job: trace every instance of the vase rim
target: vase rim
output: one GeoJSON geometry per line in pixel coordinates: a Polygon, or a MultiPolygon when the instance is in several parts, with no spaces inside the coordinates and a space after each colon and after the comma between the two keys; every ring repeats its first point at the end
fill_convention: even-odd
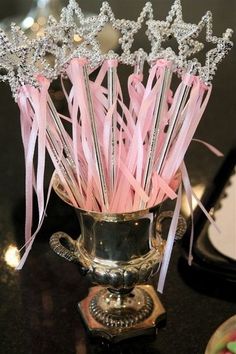
{"type": "MultiPolygon", "coordinates": [[[[52,185],[55,192],[62,200],[71,206],[75,208],[75,210],[79,212],[81,214],[85,214],[90,215],[95,218],[99,220],[110,221],[114,222],[115,221],[130,220],[134,220],[135,218],[139,218],[148,214],[152,214],[158,210],[161,204],[162,203],[159,203],[153,206],[142,209],[126,212],[103,212],[90,210],[86,210],[78,207],[75,207],[71,202],[67,196],[66,192],[56,171],[53,175],[52,180],[52,185]]],[[[178,178],[180,183],[181,178],[178,178]]],[[[179,172],[180,171],[178,171],[177,176],[179,172]]]]}

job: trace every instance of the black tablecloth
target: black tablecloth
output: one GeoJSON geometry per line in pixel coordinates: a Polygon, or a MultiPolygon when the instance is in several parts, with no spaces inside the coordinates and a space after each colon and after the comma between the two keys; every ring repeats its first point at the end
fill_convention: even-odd
{"type": "MultiPolygon", "coordinates": [[[[88,282],[80,276],[77,266],[66,262],[55,255],[49,248],[48,241],[52,232],[60,230],[68,231],[71,235],[76,236],[78,232],[77,221],[72,210],[61,202],[57,196],[53,195],[48,208],[47,217],[23,270],[17,272],[5,264],[4,253],[11,243],[19,247],[23,245],[24,223],[24,170],[23,151],[20,139],[20,131],[18,110],[10,95],[9,89],[1,83],[0,88],[0,118],[1,122],[0,137],[0,260],[0,353],[5,354],[44,354],[127,353],[167,354],[171,353],[186,354],[202,354],[212,333],[226,319],[236,313],[236,290],[234,284],[207,278],[204,274],[188,267],[182,257],[183,252],[180,245],[175,246],[166,282],[164,293],[161,298],[167,312],[167,322],[164,328],[160,329],[156,338],[143,337],[115,346],[95,342],[87,336],[77,311],[77,302],[85,296],[88,290],[88,282]]],[[[226,154],[235,143],[235,111],[236,73],[235,69],[236,49],[234,48],[230,55],[219,69],[214,83],[212,96],[196,135],[199,139],[204,139],[215,145],[226,154]]],[[[200,0],[196,1],[184,0],[183,4],[185,17],[189,22],[198,20],[207,9],[212,9],[215,19],[214,28],[217,34],[221,34],[227,26],[235,28],[236,10],[236,0],[200,0]]],[[[193,185],[208,185],[222,162],[197,143],[192,143],[186,158],[187,164],[193,185]]],[[[123,3],[112,0],[111,3],[117,16],[135,18],[145,1],[128,1],[124,9],[123,3]]],[[[171,1],[158,0],[153,3],[157,17],[164,17],[171,1]]],[[[98,3],[81,0],[80,5],[88,11],[98,10],[98,3]]],[[[139,40],[142,46],[143,36],[139,40]]]]}

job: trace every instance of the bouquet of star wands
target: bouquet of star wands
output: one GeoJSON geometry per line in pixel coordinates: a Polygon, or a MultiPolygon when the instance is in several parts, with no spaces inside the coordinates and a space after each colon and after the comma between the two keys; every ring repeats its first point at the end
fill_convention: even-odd
{"type": "MultiPolygon", "coordinates": [[[[20,109],[21,130],[25,153],[26,175],[26,251],[19,268],[23,265],[39,227],[42,223],[45,210],[44,183],[45,155],[47,150],[70,201],[75,207],[87,210],[110,213],[123,213],[151,207],[160,203],[166,198],[176,199],[181,177],[189,196],[189,182],[183,161],[187,149],[207,105],[212,88],[211,83],[218,64],[232,47],[231,36],[233,30],[227,29],[220,38],[212,34],[212,15],[208,11],[197,24],[184,23],[182,16],[182,9],[180,0],[175,1],[165,21],[154,20],[151,2],[147,3],[136,21],[116,19],[108,3],[103,3],[100,12],[97,16],[85,17],[75,0],[70,0],[69,5],[63,9],[59,22],[50,16],[43,35],[34,39],[28,39],[18,26],[13,24],[9,37],[1,30],[0,35],[0,57],[1,79],[9,82],[15,99],[20,109]],[[121,54],[117,55],[113,51],[103,54],[96,36],[108,22],[120,35],[121,54]],[[63,115],[58,112],[49,94],[49,88],[52,80],[61,78],[62,89],[68,104],[68,115],[63,115]],[[134,36],[144,24],[147,28],[146,36],[151,45],[151,50],[148,54],[142,49],[132,53],[134,36]],[[206,30],[206,41],[213,44],[214,48],[207,52],[205,63],[200,64],[195,56],[205,45],[198,40],[199,33],[206,30]],[[33,190],[36,192],[39,212],[39,225],[35,233],[31,236],[33,190]],[[127,79],[128,99],[123,97],[122,88],[119,78],[123,65],[131,66],[131,72],[127,79]],[[166,46],[170,36],[178,42],[178,52],[166,46]],[[172,92],[173,78],[179,82],[177,88],[172,92]],[[65,80],[70,82],[69,90],[65,80]],[[37,163],[34,171],[35,159],[37,163]]],[[[167,241],[167,264],[169,258],[171,241],[167,241]]],[[[175,217],[169,233],[174,232],[176,221],[175,217]]],[[[179,197],[176,204],[176,214],[179,210],[179,197]]]]}

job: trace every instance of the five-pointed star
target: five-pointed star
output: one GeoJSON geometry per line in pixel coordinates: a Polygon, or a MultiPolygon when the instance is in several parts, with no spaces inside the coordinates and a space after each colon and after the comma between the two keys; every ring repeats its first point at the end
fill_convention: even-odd
{"type": "Polygon", "coordinates": [[[0,76],[0,80],[5,81],[9,81],[13,95],[16,99],[19,87],[23,85],[28,84],[36,85],[35,75],[35,69],[32,63],[32,42],[28,39],[20,28],[14,24],[12,24],[11,29],[11,41],[8,37],[3,30],[0,30],[0,68],[4,73],[0,76]]]}
{"type": "MultiPolygon", "coordinates": [[[[153,19],[153,11],[151,3],[147,3],[136,21],[121,19],[116,19],[108,3],[103,3],[100,12],[97,16],[85,16],[75,0],[70,0],[69,5],[63,9],[60,20],[56,21],[53,17],[50,17],[44,34],[40,37],[30,41],[17,26],[12,25],[11,42],[2,30],[0,33],[0,67],[4,72],[0,72],[0,79],[9,82],[15,96],[19,86],[26,83],[36,85],[35,74],[41,74],[50,79],[57,77],[63,72],[66,63],[75,57],[87,57],[91,67],[98,67],[107,56],[102,54],[97,35],[109,22],[113,28],[121,32],[120,41],[122,52],[119,58],[120,62],[133,65],[137,62],[137,52],[132,52],[134,37],[146,23],[148,28],[146,34],[152,48],[149,57],[154,59],[169,55],[166,57],[175,59],[180,68],[187,65],[189,56],[196,53],[203,47],[197,40],[198,35],[206,28],[206,42],[213,43],[215,47],[207,52],[205,64],[199,68],[199,73],[203,80],[207,82],[212,79],[218,64],[232,47],[230,39],[232,33],[229,29],[219,38],[212,34],[212,17],[209,11],[197,25],[183,22],[181,0],[175,1],[165,21],[157,21],[153,19]],[[165,49],[163,44],[168,41],[170,36],[174,37],[178,44],[178,53],[174,53],[171,48],[165,49]]],[[[147,53],[142,54],[145,58],[147,53]]]]}
{"type": "Polygon", "coordinates": [[[104,5],[102,13],[107,16],[108,21],[109,21],[114,29],[119,31],[121,34],[119,41],[120,45],[121,45],[122,53],[120,57],[120,62],[133,65],[134,63],[134,59],[137,55],[137,51],[133,52],[131,51],[134,41],[134,37],[139,31],[141,29],[144,22],[153,19],[153,12],[152,5],[149,1],[148,3],[146,3],[137,20],[138,21],[134,21],[122,19],[115,19],[114,15],[108,3],[104,3],[104,5]]]}
{"type": "Polygon", "coordinates": [[[153,20],[147,22],[148,26],[148,30],[152,45],[151,58],[156,58],[161,56],[159,55],[165,55],[165,49],[163,48],[163,44],[169,41],[170,38],[174,37],[178,44],[178,53],[175,53],[175,59],[181,61],[182,65],[190,55],[199,51],[203,48],[202,44],[192,38],[192,34],[195,33],[197,25],[184,22],[182,15],[182,6],[180,0],[175,0],[167,16],[165,21],[153,20]]]}
{"type": "Polygon", "coordinates": [[[193,37],[196,38],[201,32],[205,30],[206,36],[206,42],[214,45],[215,47],[211,49],[206,53],[206,57],[204,65],[200,65],[199,73],[202,79],[206,82],[212,80],[218,65],[227,54],[233,45],[232,41],[230,39],[232,35],[233,31],[231,29],[227,29],[222,35],[222,37],[218,37],[213,34],[213,21],[212,14],[209,10],[202,18],[198,24],[193,34],[193,37]]]}
{"type": "Polygon", "coordinates": [[[55,59],[51,61],[51,73],[53,70],[56,77],[59,74],[64,66],[74,57],[86,57],[92,66],[97,66],[101,61],[101,53],[99,44],[96,38],[98,33],[102,28],[104,26],[105,20],[97,16],[86,17],[82,12],[75,0],[70,0],[68,6],[62,10],[61,16],[59,21],[50,16],[46,27],[44,31],[44,35],[38,41],[38,49],[36,55],[36,60],[39,60],[44,67],[48,64],[48,53],[55,59]]]}

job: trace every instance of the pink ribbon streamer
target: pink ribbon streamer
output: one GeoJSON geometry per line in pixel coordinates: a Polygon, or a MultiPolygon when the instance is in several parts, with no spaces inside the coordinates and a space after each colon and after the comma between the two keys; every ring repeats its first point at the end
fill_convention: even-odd
{"type": "MultiPolygon", "coordinates": [[[[17,267],[16,266],[16,270],[21,270],[23,267],[26,261],[33,244],[34,241],[42,225],[44,218],[45,217],[42,217],[35,232],[34,233],[28,240],[24,246],[18,251],[20,251],[25,248],[27,248],[26,249],[17,267]]],[[[46,211],[50,197],[53,185],[53,177],[50,182],[47,195],[46,202],[43,214],[44,216],[46,213],[46,211]]]]}
{"type": "Polygon", "coordinates": [[[222,152],[212,145],[202,140],[194,138],[193,140],[192,138],[192,141],[197,142],[202,144],[206,147],[214,154],[218,157],[222,157],[225,155],[222,152]]]}
{"type": "Polygon", "coordinates": [[[33,203],[33,187],[34,185],[37,197],[39,214],[39,225],[43,219],[44,213],[44,187],[43,189],[44,181],[45,160],[46,130],[46,106],[47,102],[46,97],[48,90],[49,82],[41,78],[39,79],[40,85],[40,90],[29,86],[22,87],[19,93],[18,103],[21,113],[21,128],[25,159],[25,169],[26,175],[25,179],[26,199],[26,215],[25,234],[26,244],[31,238],[33,203]],[[33,161],[37,138],[38,138],[38,151],[37,176],[35,182],[33,161]]]}
{"type": "Polygon", "coordinates": [[[180,185],[179,189],[176,203],[173,216],[169,230],[164,253],[161,266],[160,273],[157,290],[161,293],[163,292],[166,277],[169,265],[171,255],[175,238],[179,215],[180,213],[181,202],[182,196],[182,186],[180,185]]]}
{"type": "Polygon", "coordinates": [[[196,195],[194,191],[192,189],[188,174],[186,167],[184,163],[182,163],[181,170],[183,183],[187,198],[189,206],[190,211],[191,223],[191,229],[190,240],[189,251],[188,262],[190,266],[193,258],[192,254],[192,250],[194,237],[194,225],[193,212],[192,199],[194,198],[201,209],[209,221],[215,228],[219,233],[221,232],[219,228],[214,220],[204,207],[202,203],[196,195]]]}
{"type": "MultiPolygon", "coordinates": [[[[182,80],[173,97],[170,90],[167,96],[163,112],[157,144],[155,148],[155,165],[166,137],[165,128],[175,111],[179,101],[183,84],[191,87],[188,99],[181,113],[182,121],[174,138],[165,160],[164,167],[159,175],[154,169],[151,179],[151,191],[149,195],[143,188],[144,165],[148,158],[150,134],[153,126],[153,116],[156,102],[164,76],[165,69],[170,63],[165,60],[158,60],[150,70],[146,86],[142,81],[142,75],[131,74],[128,79],[129,107],[125,104],[118,76],[116,78],[116,100],[111,106],[108,102],[108,89],[103,86],[109,67],[118,65],[116,60],[105,60],[99,71],[95,80],[89,82],[95,116],[104,174],[107,185],[111,185],[110,164],[112,120],[115,116],[115,130],[116,172],[114,188],[108,188],[109,205],[109,212],[121,212],[134,211],[140,209],[140,201],[149,207],[161,203],[165,198],[177,199],[174,216],[172,220],[162,265],[158,289],[162,291],[172,249],[179,211],[179,202],[183,187],[179,188],[178,197],[176,193],[180,181],[175,178],[181,167],[183,183],[186,192],[192,218],[192,198],[195,198],[202,209],[211,219],[191,188],[186,168],[183,164],[183,159],[208,102],[212,87],[205,87],[198,78],[191,75],[185,75],[182,80]]],[[[79,204],[68,181],[61,164],[64,154],[63,145],[60,139],[60,133],[54,123],[47,106],[49,82],[43,77],[37,78],[41,87],[37,88],[27,86],[21,88],[18,101],[21,113],[21,129],[26,165],[26,223],[25,227],[26,241],[26,250],[20,266],[24,263],[38,231],[42,223],[45,212],[44,190],[45,148],[47,148],[56,171],[64,186],[69,199],[74,206],[93,211],[104,211],[104,205],[96,162],[91,126],[88,117],[88,108],[82,67],[86,59],[78,58],[70,62],[67,69],[67,73],[72,85],[68,94],[62,79],[62,88],[68,104],[69,117],[58,115],[72,127],[72,138],[65,132],[70,152],[75,164],[72,168],[80,198],[79,204]],[[31,237],[32,227],[32,207],[33,189],[36,191],[39,214],[39,223],[36,231],[31,237]],[[49,129],[57,149],[56,154],[47,135],[47,129],[49,129]],[[36,176],[33,166],[36,151],[38,152],[37,159],[36,176]]],[[[196,139],[195,141],[200,142],[217,155],[221,156],[220,152],[209,144],[196,139]]],[[[190,239],[190,251],[193,243],[193,227],[190,239]]],[[[191,250],[188,258],[191,262],[191,250]]]]}

